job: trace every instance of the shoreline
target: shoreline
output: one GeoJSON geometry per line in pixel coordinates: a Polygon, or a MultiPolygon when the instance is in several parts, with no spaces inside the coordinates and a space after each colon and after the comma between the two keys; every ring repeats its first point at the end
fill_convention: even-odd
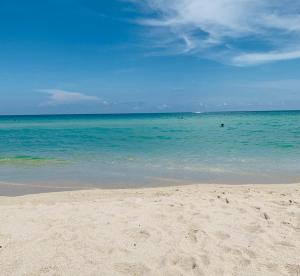
{"type": "Polygon", "coordinates": [[[13,197],[0,197],[0,266],[2,275],[63,275],[67,274],[82,275],[145,275],[300,275],[300,184],[244,184],[240,185],[216,184],[191,185],[130,189],[98,189],[35,194],[13,197]]]}
{"type": "Polygon", "coordinates": [[[178,187],[194,186],[227,187],[243,186],[258,187],[268,187],[285,185],[300,185],[300,183],[296,182],[289,182],[281,183],[283,182],[273,183],[255,183],[257,182],[249,183],[248,182],[242,183],[212,183],[192,182],[188,181],[184,183],[183,181],[179,180],[168,179],[163,181],[156,184],[149,185],[145,185],[137,186],[139,185],[125,186],[123,188],[121,184],[101,184],[104,186],[93,184],[86,184],[78,182],[74,185],[71,181],[66,182],[58,181],[59,186],[53,185],[53,182],[33,183],[25,183],[5,181],[0,181],[0,199],[4,197],[8,197],[13,198],[26,196],[47,194],[56,193],[72,192],[97,191],[126,191],[139,190],[164,189],[178,187]]]}

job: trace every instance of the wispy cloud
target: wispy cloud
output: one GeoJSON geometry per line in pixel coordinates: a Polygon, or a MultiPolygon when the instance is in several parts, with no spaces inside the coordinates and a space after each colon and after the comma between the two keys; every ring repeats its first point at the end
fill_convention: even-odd
{"type": "Polygon", "coordinates": [[[144,17],[139,19],[138,23],[147,26],[158,36],[155,43],[158,48],[170,49],[171,53],[200,55],[239,66],[245,66],[276,61],[300,58],[300,2],[295,0],[214,0],[210,1],[204,0],[130,0],[138,5],[142,5],[147,12],[144,17]]]}
{"type": "Polygon", "coordinates": [[[39,89],[38,92],[46,93],[48,98],[46,101],[41,104],[41,105],[45,106],[46,105],[50,105],[54,106],[58,105],[73,104],[87,102],[95,102],[104,104],[108,103],[95,96],[92,96],[77,92],[72,92],[63,90],[55,89],[39,89]]]}
{"type": "Polygon", "coordinates": [[[299,50],[294,51],[290,51],[286,50],[287,51],[274,51],[262,53],[257,53],[259,52],[253,53],[246,53],[235,56],[231,59],[234,64],[243,66],[252,65],[270,62],[276,61],[289,60],[296,59],[300,58],[300,47],[299,50]]]}

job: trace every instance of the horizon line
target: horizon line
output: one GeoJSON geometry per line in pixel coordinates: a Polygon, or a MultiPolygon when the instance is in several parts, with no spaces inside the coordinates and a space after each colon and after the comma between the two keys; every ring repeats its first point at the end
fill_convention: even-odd
{"type": "Polygon", "coordinates": [[[272,110],[235,110],[213,111],[184,111],[162,112],[123,112],[117,113],[119,112],[113,113],[54,113],[28,114],[0,114],[0,117],[4,117],[29,116],[79,116],[83,116],[104,115],[133,115],[162,114],[174,114],[178,113],[185,114],[194,114],[215,113],[226,113],[253,112],[283,112],[300,111],[300,109],[276,109],[272,110]]]}

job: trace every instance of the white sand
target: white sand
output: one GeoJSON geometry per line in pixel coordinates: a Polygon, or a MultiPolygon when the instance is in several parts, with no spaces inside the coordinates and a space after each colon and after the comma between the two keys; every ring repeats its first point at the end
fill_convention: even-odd
{"type": "Polygon", "coordinates": [[[14,198],[0,197],[0,275],[165,275],[300,275],[300,185],[255,185],[241,186],[199,185],[133,190],[96,190],[42,194],[14,198]]]}

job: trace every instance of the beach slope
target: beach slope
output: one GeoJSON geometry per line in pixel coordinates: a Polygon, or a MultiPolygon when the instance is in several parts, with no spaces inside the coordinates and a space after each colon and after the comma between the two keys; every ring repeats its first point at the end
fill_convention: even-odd
{"type": "Polygon", "coordinates": [[[120,190],[93,190],[40,194],[17,197],[0,197],[0,275],[194,275],[300,275],[300,185],[296,184],[282,185],[196,185],[159,188],[120,190]]]}

